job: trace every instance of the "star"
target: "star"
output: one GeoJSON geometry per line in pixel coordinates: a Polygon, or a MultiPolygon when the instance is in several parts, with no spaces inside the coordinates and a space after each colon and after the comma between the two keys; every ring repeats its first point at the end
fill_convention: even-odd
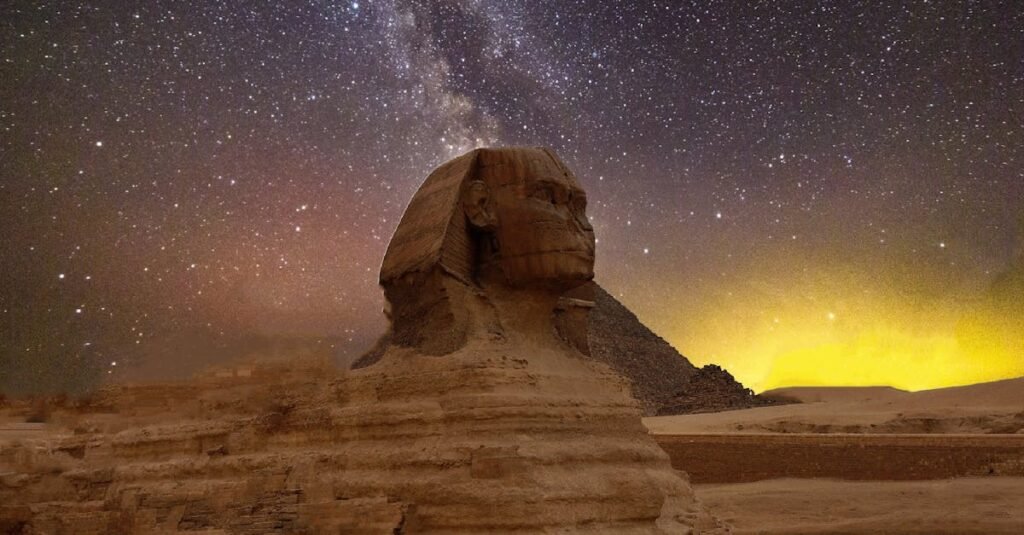
{"type": "MultiPolygon", "coordinates": [[[[865,339],[864,333],[898,331],[901,340],[959,337],[948,324],[964,313],[985,318],[998,280],[1013,280],[1024,202],[1024,132],[1008,119],[1022,115],[1019,34],[1013,24],[994,24],[1017,6],[1001,0],[977,4],[968,15],[954,3],[846,5],[808,13],[747,2],[700,5],[582,0],[576,3],[479,0],[473,2],[349,1],[338,4],[260,3],[244,8],[222,2],[198,0],[98,12],[84,2],[9,3],[4,56],[0,204],[5,220],[4,320],[26,329],[0,329],[0,349],[32,347],[33,361],[64,369],[65,348],[92,344],[82,359],[102,369],[114,353],[123,369],[161,357],[161,342],[189,338],[203,355],[228,354],[254,338],[300,332],[339,344],[338,358],[358,356],[387,328],[376,270],[411,196],[436,166],[477,146],[540,145],[556,151],[583,186],[598,248],[594,279],[613,294],[629,295],[629,307],[695,362],[720,364],[749,386],[767,389],[765,370],[786,371],[775,359],[780,340],[865,339]],[[842,303],[843,321],[821,322],[823,303],[842,303]],[[766,321],[729,322],[764,309],[766,321]],[[124,333],[145,330],[151,347],[124,333]],[[33,332],[53,338],[41,349],[33,332]],[[779,35],[801,46],[780,45],[779,35]]],[[[950,379],[925,360],[901,366],[874,364],[879,379],[924,389],[950,379]]],[[[952,355],[947,362],[1008,377],[1016,358],[952,355]]],[[[24,383],[0,363],[0,393],[24,383]]]]}

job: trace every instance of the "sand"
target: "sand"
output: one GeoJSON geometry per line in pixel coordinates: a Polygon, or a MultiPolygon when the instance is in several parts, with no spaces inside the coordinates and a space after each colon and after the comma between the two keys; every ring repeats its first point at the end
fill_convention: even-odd
{"type": "Polygon", "coordinates": [[[923,534],[957,533],[1024,534],[1024,378],[912,393],[888,387],[842,388],[813,387],[780,389],[766,394],[794,398],[803,403],[715,413],[645,418],[645,424],[670,455],[676,468],[689,471],[697,496],[712,513],[735,528],[735,533],[860,533],[923,534]]]}
{"type": "Polygon", "coordinates": [[[732,524],[736,534],[826,534],[846,533],[931,534],[947,533],[1008,534],[1024,534],[1024,477],[999,477],[905,482],[860,482],[807,479],[779,479],[752,483],[721,485],[696,485],[698,498],[721,519],[732,524]]]}

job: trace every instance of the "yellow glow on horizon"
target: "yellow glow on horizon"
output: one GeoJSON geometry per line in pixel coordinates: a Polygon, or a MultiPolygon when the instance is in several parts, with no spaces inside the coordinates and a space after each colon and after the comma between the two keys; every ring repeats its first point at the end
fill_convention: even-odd
{"type": "Polygon", "coordinates": [[[807,339],[803,333],[796,332],[785,335],[793,337],[788,349],[774,355],[772,368],[759,385],[761,390],[793,385],[830,385],[843,386],[888,385],[907,390],[917,390],[987,381],[1024,374],[1024,370],[1017,366],[1008,350],[995,344],[970,348],[970,343],[959,336],[940,332],[928,334],[910,334],[889,328],[877,327],[866,331],[840,332],[826,338],[822,343],[800,344],[807,339]]]}
{"type": "Polygon", "coordinates": [[[820,268],[812,275],[786,280],[791,287],[781,289],[763,263],[758,273],[733,287],[737,290],[713,296],[714,307],[690,312],[685,322],[674,318],[671,325],[685,325],[688,330],[666,331],[666,338],[697,365],[716,363],[727,369],[742,383],[758,392],[786,386],[863,386],[886,385],[909,390],[937,388],[1024,376],[1024,318],[1015,299],[995,299],[991,295],[971,300],[916,293],[886,282],[881,276],[874,279],[842,270],[820,268]]]}
{"type": "Polygon", "coordinates": [[[885,318],[879,318],[869,326],[829,325],[797,322],[787,325],[775,322],[775,329],[765,329],[760,333],[733,331],[736,341],[731,344],[725,339],[711,342],[726,348],[723,352],[710,358],[694,359],[698,365],[713,362],[721,364],[746,385],[758,391],[787,386],[854,386],[887,385],[909,390],[918,390],[988,381],[1024,375],[1024,359],[1020,343],[1016,344],[997,329],[984,324],[966,325],[935,324],[928,329],[886,324],[885,318]]]}

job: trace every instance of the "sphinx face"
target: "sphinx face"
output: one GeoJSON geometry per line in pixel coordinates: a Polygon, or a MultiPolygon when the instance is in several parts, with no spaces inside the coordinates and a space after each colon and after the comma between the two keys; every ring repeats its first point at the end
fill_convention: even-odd
{"type": "Polygon", "coordinates": [[[492,232],[491,257],[483,260],[498,264],[507,283],[519,287],[541,287],[559,290],[570,289],[592,279],[595,254],[595,241],[593,229],[586,216],[586,195],[573,178],[553,165],[533,169],[519,180],[490,187],[490,200],[498,222],[492,232]]]}

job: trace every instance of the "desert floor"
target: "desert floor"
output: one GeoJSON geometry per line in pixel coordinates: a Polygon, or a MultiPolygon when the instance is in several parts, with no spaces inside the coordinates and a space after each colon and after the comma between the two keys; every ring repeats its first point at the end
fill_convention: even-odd
{"type": "Polygon", "coordinates": [[[895,533],[911,534],[992,533],[1024,534],[1024,379],[913,393],[887,388],[796,388],[773,392],[803,401],[797,404],[716,413],[646,418],[645,423],[672,459],[674,466],[689,473],[697,494],[713,514],[735,526],[737,533],[895,533]]]}

